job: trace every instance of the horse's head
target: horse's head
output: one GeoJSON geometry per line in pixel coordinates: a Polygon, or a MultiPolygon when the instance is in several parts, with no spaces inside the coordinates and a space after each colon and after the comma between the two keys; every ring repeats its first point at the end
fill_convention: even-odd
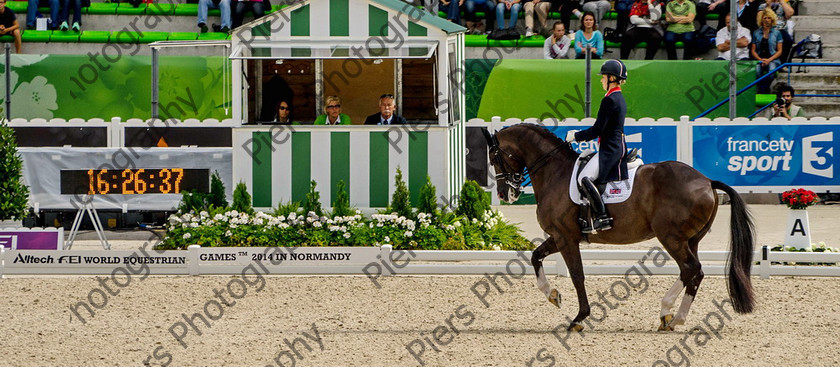
{"type": "Polygon", "coordinates": [[[486,128],[482,130],[489,146],[489,159],[496,173],[497,194],[501,201],[512,203],[518,199],[522,192],[521,186],[525,179],[525,164],[517,157],[512,154],[512,147],[502,147],[495,135],[491,135],[486,128]]]}

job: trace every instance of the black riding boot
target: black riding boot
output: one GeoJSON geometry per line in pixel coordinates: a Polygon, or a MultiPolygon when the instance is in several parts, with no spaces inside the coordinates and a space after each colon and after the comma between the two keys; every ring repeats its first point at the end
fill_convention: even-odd
{"type": "Polygon", "coordinates": [[[612,229],[613,219],[607,214],[606,209],[601,197],[601,192],[596,186],[588,177],[584,177],[581,180],[584,196],[585,195],[590,203],[590,207],[592,211],[593,223],[591,233],[612,229]]]}

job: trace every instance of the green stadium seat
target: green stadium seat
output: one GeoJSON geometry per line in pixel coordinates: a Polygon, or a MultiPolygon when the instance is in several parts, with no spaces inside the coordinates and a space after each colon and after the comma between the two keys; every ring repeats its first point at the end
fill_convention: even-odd
{"type": "Polygon", "coordinates": [[[206,33],[200,33],[197,39],[200,40],[223,40],[228,39],[229,35],[221,32],[210,32],[206,33]]]}
{"type": "Polygon", "coordinates": [[[118,4],[114,3],[108,3],[92,2],[90,7],[86,8],[88,14],[106,14],[104,15],[116,14],[117,10],[118,4]]]}
{"type": "Polygon", "coordinates": [[[220,10],[216,9],[212,9],[208,11],[208,16],[220,16],[221,13],[220,10]]]}
{"type": "Polygon", "coordinates": [[[169,32],[142,32],[142,36],[140,39],[140,43],[150,43],[160,41],[166,41],[169,36],[169,32]]]}
{"type": "Polygon", "coordinates": [[[83,43],[107,43],[110,38],[110,31],[82,31],[80,36],[79,41],[83,43]]]}
{"type": "Polygon", "coordinates": [[[198,8],[198,4],[177,4],[174,10],[174,14],[178,16],[197,16],[198,8]]]}
{"type": "Polygon", "coordinates": [[[756,94],[756,106],[758,107],[762,107],[774,102],[777,98],[775,94],[756,94]]]}
{"type": "Polygon", "coordinates": [[[22,32],[22,42],[49,42],[50,38],[51,31],[26,30],[22,32]]]}
{"type": "Polygon", "coordinates": [[[157,2],[150,5],[146,9],[146,14],[151,15],[170,15],[175,14],[176,4],[168,3],[157,2]]]}
{"type": "Polygon", "coordinates": [[[6,5],[7,7],[17,14],[26,14],[27,9],[28,5],[28,1],[8,1],[6,5]]]}
{"type": "Polygon", "coordinates": [[[134,6],[129,3],[119,3],[115,13],[118,15],[141,15],[145,14],[146,10],[146,5],[148,4],[143,3],[139,4],[139,6],[135,8],[134,6]]]}
{"type": "Polygon", "coordinates": [[[69,42],[74,43],[79,42],[80,38],[80,33],[73,31],[52,31],[50,35],[50,42],[69,42]]]}
{"type": "Polygon", "coordinates": [[[173,33],[169,33],[168,41],[189,40],[196,40],[198,36],[198,32],[171,32],[173,33]]]}
{"type": "Polygon", "coordinates": [[[8,35],[4,35],[0,36],[0,42],[4,43],[9,42],[9,43],[14,42],[14,36],[10,35],[6,34],[8,35]]]}

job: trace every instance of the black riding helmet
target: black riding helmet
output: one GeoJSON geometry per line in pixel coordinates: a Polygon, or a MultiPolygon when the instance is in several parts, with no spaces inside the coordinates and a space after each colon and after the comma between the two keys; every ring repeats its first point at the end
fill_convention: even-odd
{"type": "Polygon", "coordinates": [[[604,74],[614,76],[622,80],[627,80],[627,69],[625,65],[620,60],[614,59],[610,59],[605,62],[601,67],[599,74],[604,74]]]}

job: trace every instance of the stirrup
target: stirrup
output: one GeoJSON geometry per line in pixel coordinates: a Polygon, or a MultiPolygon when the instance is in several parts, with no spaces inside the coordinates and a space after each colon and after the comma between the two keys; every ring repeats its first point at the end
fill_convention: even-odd
{"type": "Polygon", "coordinates": [[[613,224],[613,218],[609,217],[602,217],[594,220],[593,227],[594,231],[605,231],[611,229],[613,224]]]}

